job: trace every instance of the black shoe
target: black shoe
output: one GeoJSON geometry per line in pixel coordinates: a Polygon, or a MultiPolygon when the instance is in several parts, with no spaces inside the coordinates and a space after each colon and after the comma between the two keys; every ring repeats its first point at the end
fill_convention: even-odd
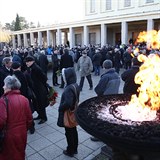
{"type": "Polygon", "coordinates": [[[64,86],[60,86],[59,88],[64,88],[64,86]]]}
{"type": "Polygon", "coordinates": [[[40,120],[41,121],[37,124],[42,124],[46,122],[48,120],[42,120],[44,119],[40,120]]]}
{"type": "Polygon", "coordinates": [[[34,118],[33,119],[33,120],[37,120],[42,119],[38,116],[34,118]]]}
{"type": "Polygon", "coordinates": [[[35,130],[34,126],[33,128],[32,126],[29,130],[30,134],[34,134],[35,130]]]}
{"type": "Polygon", "coordinates": [[[64,150],[63,153],[64,154],[67,156],[72,157],[75,155],[73,154],[71,154],[66,151],[68,150],[64,150]]]}
{"type": "Polygon", "coordinates": [[[58,83],[56,83],[56,85],[61,85],[58,83]]]}
{"type": "Polygon", "coordinates": [[[90,87],[89,90],[93,90],[93,87],[90,87]]]}
{"type": "Polygon", "coordinates": [[[74,153],[74,154],[78,154],[78,153],[77,149],[74,153]]]}
{"type": "Polygon", "coordinates": [[[91,139],[90,137],[91,141],[101,141],[99,139],[95,137],[91,137],[91,139]]]}

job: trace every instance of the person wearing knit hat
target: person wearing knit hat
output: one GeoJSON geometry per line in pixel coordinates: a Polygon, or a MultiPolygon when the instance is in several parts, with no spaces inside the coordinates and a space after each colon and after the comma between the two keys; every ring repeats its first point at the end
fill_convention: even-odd
{"type": "Polygon", "coordinates": [[[119,90],[120,82],[120,77],[117,72],[116,72],[114,68],[112,68],[113,65],[111,60],[105,60],[103,63],[104,72],[101,76],[101,78],[99,82],[95,88],[96,89],[94,89],[97,95],[99,96],[103,95],[118,94],[119,90]]]}
{"type": "MultiPolygon", "coordinates": [[[[117,94],[118,94],[119,90],[120,82],[120,78],[118,74],[115,70],[116,69],[112,68],[113,65],[111,60],[106,60],[104,61],[102,67],[103,65],[104,72],[101,76],[101,78],[94,90],[98,96],[106,95],[117,94]]],[[[98,141],[100,140],[95,137],[94,137],[89,138],[93,141],[98,141]]]]}
{"type": "Polygon", "coordinates": [[[113,65],[111,60],[105,60],[103,63],[103,68],[108,69],[112,68],[112,64],[113,65]]]}

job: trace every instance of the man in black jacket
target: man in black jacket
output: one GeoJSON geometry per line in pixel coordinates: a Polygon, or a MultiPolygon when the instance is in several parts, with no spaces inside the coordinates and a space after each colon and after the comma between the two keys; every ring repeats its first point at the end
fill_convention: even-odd
{"type": "Polygon", "coordinates": [[[127,93],[130,94],[136,94],[138,93],[137,90],[139,86],[139,84],[136,84],[134,81],[135,76],[139,70],[139,68],[141,64],[142,63],[138,61],[137,57],[134,57],[132,60],[132,65],[131,69],[129,69],[125,71],[121,74],[121,76],[122,80],[126,83],[124,83],[123,92],[127,94],[127,93]]]}
{"type": "MultiPolygon", "coordinates": [[[[66,47],[63,51],[63,53],[61,57],[60,64],[60,70],[63,70],[61,69],[66,68],[73,67],[74,65],[73,59],[71,55],[69,55],[69,51],[66,47]]],[[[61,84],[60,88],[64,88],[64,81],[62,75],[61,77],[61,84]]]]}

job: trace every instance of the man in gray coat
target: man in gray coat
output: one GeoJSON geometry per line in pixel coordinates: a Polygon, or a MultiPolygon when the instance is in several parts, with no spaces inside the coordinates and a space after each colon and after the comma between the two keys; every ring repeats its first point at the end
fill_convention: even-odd
{"type": "Polygon", "coordinates": [[[87,53],[85,49],[82,53],[82,55],[79,59],[77,65],[77,70],[81,71],[80,72],[80,76],[81,76],[79,87],[80,87],[80,91],[82,91],[83,86],[85,77],[87,78],[89,85],[90,88],[88,89],[92,90],[93,88],[93,84],[91,76],[91,73],[93,69],[93,66],[91,58],[88,56],[87,57],[87,53]]]}

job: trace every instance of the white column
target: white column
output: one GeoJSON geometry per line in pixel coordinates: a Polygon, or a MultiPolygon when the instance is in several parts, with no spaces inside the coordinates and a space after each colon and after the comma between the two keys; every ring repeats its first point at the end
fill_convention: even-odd
{"type": "Polygon", "coordinates": [[[154,28],[154,23],[153,19],[148,19],[147,22],[147,31],[153,30],[154,28]]]}
{"type": "Polygon", "coordinates": [[[51,44],[51,35],[50,30],[47,30],[47,46],[50,46],[51,44]]]}
{"type": "Polygon", "coordinates": [[[62,43],[62,37],[61,30],[59,29],[57,29],[57,45],[61,45],[62,43]]]}
{"type": "Polygon", "coordinates": [[[121,43],[124,44],[128,44],[128,23],[126,21],[122,21],[121,28],[121,43]]]}
{"type": "Polygon", "coordinates": [[[24,47],[28,47],[28,45],[27,34],[25,32],[23,35],[24,47]]]}
{"type": "Polygon", "coordinates": [[[15,39],[15,35],[13,35],[12,38],[12,44],[14,49],[16,49],[16,44],[15,39]]]}
{"type": "Polygon", "coordinates": [[[106,43],[107,37],[107,28],[105,24],[101,24],[101,46],[102,48],[105,44],[106,46],[107,41],[106,43]]]}
{"type": "Polygon", "coordinates": [[[88,31],[88,27],[86,25],[83,27],[84,31],[84,42],[83,40],[84,45],[88,46],[89,43],[88,38],[89,36],[88,31]]]}
{"type": "Polygon", "coordinates": [[[38,31],[38,46],[40,46],[41,48],[42,44],[42,32],[40,31],[38,31]]]}
{"type": "Polygon", "coordinates": [[[52,46],[55,46],[56,44],[56,32],[52,32],[52,46]]]}
{"type": "Polygon", "coordinates": [[[31,45],[34,46],[35,46],[34,35],[34,33],[32,32],[30,32],[30,37],[31,45]]]}
{"type": "MultiPolygon", "coordinates": [[[[147,31],[150,31],[154,29],[154,23],[153,19],[148,19],[147,22],[147,31]]],[[[151,44],[151,37],[149,33],[148,35],[150,36],[147,36],[147,48],[148,48],[152,47],[150,46],[151,44]]]]}
{"type": "Polygon", "coordinates": [[[73,39],[74,32],[72,27],[70,27],[69,30],[69,36],[70,48],[73,48],[74,46],[74,37],[73,39]]]}
{"type": "Polygon", "coordinates": [[[18,43],[18,47],[21,46],[22,46],[21,37],[21,35],[17,35],[18,43]]]}

